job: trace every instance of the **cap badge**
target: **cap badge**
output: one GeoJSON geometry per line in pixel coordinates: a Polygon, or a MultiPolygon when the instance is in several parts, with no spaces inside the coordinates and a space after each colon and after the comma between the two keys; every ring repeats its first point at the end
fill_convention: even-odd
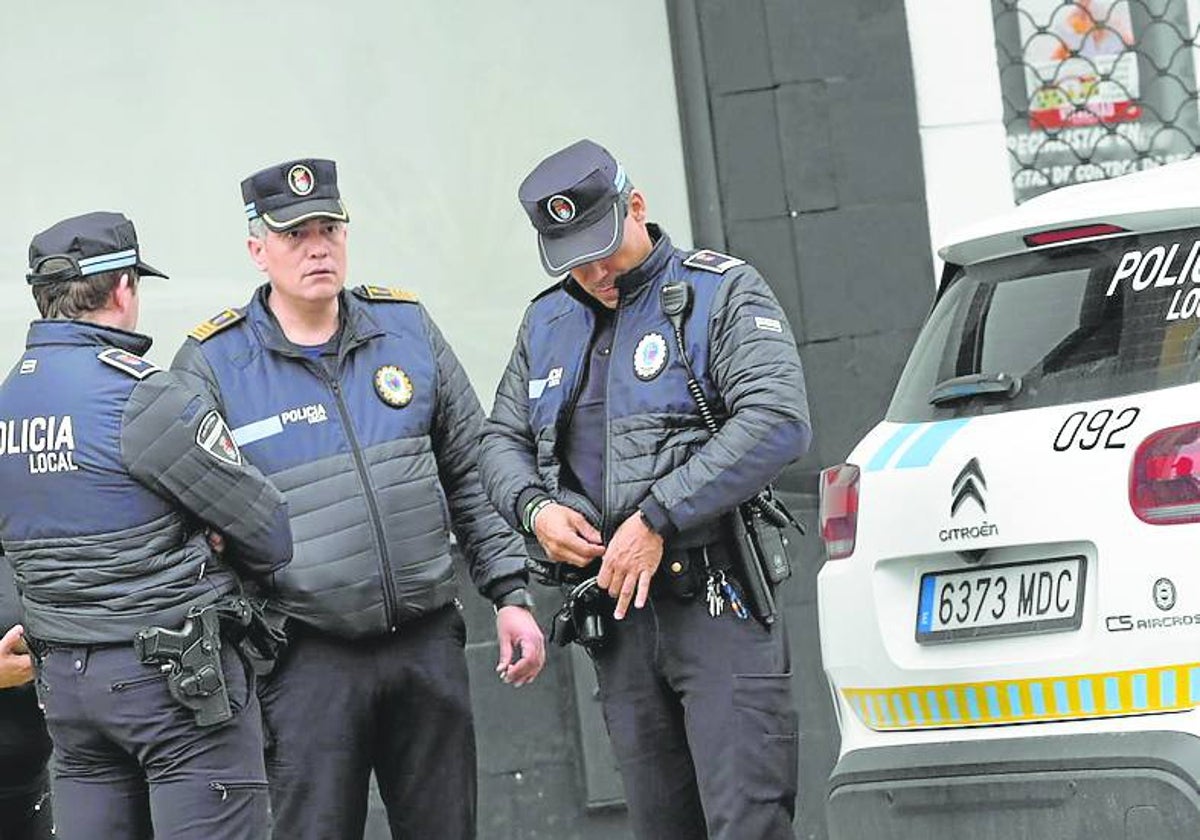
{"type": "Polygon", "coordinates": [[[573,201],[564,195],[558,194],[549,198],[546,203],[547,210],[553,219],[558,222],[564,224],[573,220],[576,215],[576,207],[573,201]]]}
{"type": "Polygon", "coordinates": [[[302,164],[297,164],[290,169],[287,176],[287,180],[289,187],[294,194],[298,196],[305,196],[311,193],[315,185],[315,179],[310,169],[306,166],[302,164]]]}
{"type": "Polygon", "coordinates": [[[383,402],[394,408],[402,408],[410,403],[414,394],[413,384],[407,374],[401,369],[394,365],[385,365],[377,369],[374,376],[374,384],[377,394],[383,402]]]}
{"type": "Polygon", "coordinates": [[[661,373],[667,363],[668,350],[664,337],[658,333],[648,333],[641,338],[634,351],[633,357],[634,371],[638,378],[644,381],[652,380],[661,373]]]}

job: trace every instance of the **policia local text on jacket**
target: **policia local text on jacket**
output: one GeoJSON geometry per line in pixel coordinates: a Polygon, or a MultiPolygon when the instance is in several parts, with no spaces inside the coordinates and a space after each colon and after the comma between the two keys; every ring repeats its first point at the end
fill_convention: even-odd
{"type": "Polygon", "coordinates": [[[190,614],[241,590],[234,568],[210,548],[204,530],[217,529],[241,559],[237,572],[266,578],[289,562],[293,542],[284,498],[257,469],[245,464],[212,400],[141,357],[152,341],[136,332],[139,279],[162,274],[140,260],[133,223],[118,213],[97,212],[65,220],[33,237],[27,278],[43,317],[30,326],[25,352],[0,387],[0,536],[22,598],[28,642],[37,655],[37,689],[53,744],[53,787],[57,836],[66,840],[100,837],[171,840],[251,840],[265,833],[268,817],[261,722],[251,671],[234,646],[205,636],[205,673],[177,660],[170,675],[142,657],[134,642],[143,630],[182,631],[190,614]],[[184,696],[217,699],[231,714],[202,728],[184,696]],[[193,692],[179,690],[186,678],[193,692]]]}
{"type": "Polygon", "coordinates": [[[11,489],[0,503],[0,534],[24,602],[27,634],[40,642],[82,644],[124,644],[146,625],[178,629],[190,608],[207,604],[240,590],[234,569],[214,556],[202,532],[205,525],[225,535],[246,576],[265,577],[287,565],[292,552],[286,505],[280,493],[221,436],[224,425],[211,400],[140,357],[151,346],[149,337],[85,322],[36,321],[30,328],[25,355],[0,390],[0,483],[11,489]]]}

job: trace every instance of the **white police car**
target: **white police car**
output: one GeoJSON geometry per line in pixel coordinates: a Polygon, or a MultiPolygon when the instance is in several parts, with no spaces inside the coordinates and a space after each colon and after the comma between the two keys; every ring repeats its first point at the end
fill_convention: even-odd
{"type": "Polygon", "coordinates": [[[940,251],[947,264],[935,304],[909,358],[883,422],[863,437],[845,463],[822,472],[820,521],[828,558],[818,578],[821,649],[841,732],[840,756],[830,779],[827,807],[831,838],[1176,838],[1200,836],[1200,329],[1200,159],[1123,177],[1054,191],[971,230],[940,251]]]}

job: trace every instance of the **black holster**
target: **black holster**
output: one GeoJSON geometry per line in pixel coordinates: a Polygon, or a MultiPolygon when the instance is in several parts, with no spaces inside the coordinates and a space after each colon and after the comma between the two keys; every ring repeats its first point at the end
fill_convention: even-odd
{"type": "Polygon", "coordinates": [[[286,625],[287,617],[280,613],[268,612],[262,599],[239,596],[225,599],[215,604],[221,621],[222,634],[227,641],[236,646],[256,675],[263,676],[271,672],[287,644],[286,625]]]}
{"type": "Polygon", "coordinates": [[[596,577],[592,576],[572,588],[568,593],[562,606],[553,617],[550,632],[550,640],[563,647],[573,642],[580,644],[591,655],[607,645],[611,631],[611,614],[613,602],[606,592],[600,588],[596,577]]]}
{"type": "Polygon", "coordinates": [[[233,718],[220,657],[221,645],[220,619],[217,604],[190,608],[183,625],[178,631],[159,627],[142,628],[134,637],[134,649],[141,663],[160,666],[167,674],[168,690],[177,703],[193,712],[198,726],[218,725],[233,718]]]}
{"type": "Polygon", "coordinates": [[[791,543],[786,534],[786,528],[794,527],[803,534],[802,526],[769,490],[736,508],[725,517],[733,558],[732,569],[744,586],[747,606],[754,617],[768,627],[776,621],[777,612],[772,589],[792,574],[792,563],[790,553],[791,543]]]}

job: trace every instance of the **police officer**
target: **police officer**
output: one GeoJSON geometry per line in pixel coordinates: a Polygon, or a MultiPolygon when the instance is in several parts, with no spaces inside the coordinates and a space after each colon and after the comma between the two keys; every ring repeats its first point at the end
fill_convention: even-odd
{"type": "Polygon", "coordinates": [[[646,200],[611,154],[584,139],[544,159],[521,184],[518,198],[535,227],[542,265],[551,276],[570,275],[535,298],[528,307],[481,442],[481,470],[488,495],[508,521],[536,539],[550,561],[598,570],[598,584],[612,596],[608,642],[593,653],[608,730],[624,782],[632,825],[638,838],[791,838],[797,767],[797,721],[790,693],[788,653],[781,621],[770,627],[739,615],[732,602],[742,603],[721,516],[760,490],[807,448],[810,430],[801,364],[785,316],[760,274],[742,260],[709,251],[688,253],[673,247],[664,230],[647,221],[646,200]],[[722,424],[711,436],[687,387],[687,375],[659,296],[664,284],[683,281],[693,289],[684,332],[690,365],[722,424]]]}
{"type": "Polygon", "coordinates": [[[32,684],[33,674],[32,662],[23,638],[18,597],[7,560],[0,551],[0,691],[0,839],[5,840],[51,840],[52,822],[47,764],[51,748],[42,713],[38,706],[32,684]]]}
{"type": "Polygon", "coordinates": [[[190,373],[220,400],[247,458],[276,480],[290,501],[297,559],[277,580],[274,608],[285,617],[290,647],[261,690],[276,838],[355,838],[364,832],[369,776],[374,769],[394,838],[474,838],[477,760],[464,656],[465,627],[456,599],[449,535],[453,529],[477,589],[496,606],[501,678],[518,686],[533,680],[544,662],[543,641],[530,607],[522,541],[492,510],[479,484],[476,457],[482,411],[464,370],[414,293],[375,285],[344,290],[348,215],[341,200],[334,161],[304,158],[269,167],[242,181],[251,259],[268,277],[245,308],[226,311],[197,327],[176,357],[175,368],[190,373]]]}
{"type": "Polygon", "coordinates": [[[59,838],[259,838],[266,829],[267,806],[260,717],[251,679],[238,653],[213,633],[203,637],[209,661],[204,672],[143,660],[134,643],[140,633],[184,632],[201,612],[240,591],[235,570],[212,552],[204,530],[218,529],[243,562],[236,571],[258,578],[276,572],[290,560],[292,545],[285,500],[258,471],[244,463],[212,401],[141,357],[152,341],[136,332],[141,276],[165,276],[141,260],[133,224],[119,213],[97,212],[63,220],[32,238],[27,278],[42,318],[30,326],[26,351],[0,387],[0,536],[20,591],[29,645],[38,659],[38,686],[53,744],[53,784],[59,838]],[[223,720],[201,728],[191,703],[228,703],[223,720]]]}

